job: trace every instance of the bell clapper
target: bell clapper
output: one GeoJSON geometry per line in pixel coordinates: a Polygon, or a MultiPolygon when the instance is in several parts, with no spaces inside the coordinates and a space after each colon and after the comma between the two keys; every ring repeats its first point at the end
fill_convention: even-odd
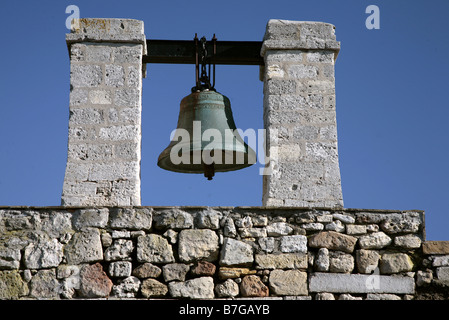
{"type": "Polygon", "coordinates": [[[204,172],[204,176],[207,177],[208,180],[212,180],[212,178],[214,175],[215,171],[214,167],[214,163],[210,164],[210,165],[203,163],[204,172]]]}

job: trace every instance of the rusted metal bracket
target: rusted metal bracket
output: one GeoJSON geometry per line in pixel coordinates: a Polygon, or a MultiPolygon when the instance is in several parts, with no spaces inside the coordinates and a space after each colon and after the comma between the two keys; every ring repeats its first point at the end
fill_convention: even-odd
{"type": "MultiPolygon", "coordinates": [[[[264,65],[264,61],[260,54],[262,45],[262,41],[215,41],[216,45],[216,52],[213,56],[213,41],[207,41],[206,45],[208,54],[206,58],[207,63],[225,65],[264,65]]],[[[143,56],[142,63],[188,64],[196,64],[195,42],[191,40],[158,40],[146,39],[147,49],[147,54],[143,56]]]]}

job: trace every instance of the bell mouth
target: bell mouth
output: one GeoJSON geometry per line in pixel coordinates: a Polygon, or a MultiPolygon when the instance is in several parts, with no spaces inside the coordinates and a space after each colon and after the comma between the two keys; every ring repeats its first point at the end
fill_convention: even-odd
{"type": "Polygon", "coordinates": [[[248,151],[211,150],[210,152],[207,150],[190,151],[187,155],[177,156],[175,161],[172,161],[174,157],[170,155],[172,148],[168,147],[159,156],[157,165],[161,168],[170,171],[184,173],[201,174],[205,172],[205,166],[212,165],[215,172],[225,172],[239,170],[250,166],[257,162],[255,153],[250,147],[248,151]],[[178,161],[182,158],[181,162],[178,161]]]}
{"type": "Polygon", "coordinates": [[[215,91],[201,91],[192,93],[182,99],[176,132],[167,148],[160,154],[157,163],[160,168],[173,172],[198,174],[203,173],[210,180],[215,172],[224,172],[242,169],[250,166],[256,162],[256,154],[253,149],[246,144],[237,131],[233,118],[229,98],[215,91]]]}

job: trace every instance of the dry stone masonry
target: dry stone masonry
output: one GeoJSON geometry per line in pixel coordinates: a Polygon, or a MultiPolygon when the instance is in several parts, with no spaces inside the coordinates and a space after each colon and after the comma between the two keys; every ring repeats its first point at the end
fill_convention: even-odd
{"type": "Polygon", "coordinates": [[[123,298],[144,299],[237,299],[241,298],[315,300],[330,299],[420,299],[442,297],[449,284],[449,251],[444,242],[424,242],[424,213],[420,211],[386,211],[343,209],[240,207],[158,207],[26,208],[0,208],[0,299],[83,299],[100,298],[119,299],[123,298]]]}

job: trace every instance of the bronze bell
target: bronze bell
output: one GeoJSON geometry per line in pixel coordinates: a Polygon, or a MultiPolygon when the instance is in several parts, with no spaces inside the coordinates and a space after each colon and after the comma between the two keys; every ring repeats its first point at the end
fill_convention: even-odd
{"type": "Polygon", "coordinates": [[[181,102],[177,128],[171,142],[158,158],[158,166],[166,170],[184,173],[203,173],[210,181],[216,172],[223,172],[237,170],[250,166],[256,162],[256,152],[246,144],[237,131],[232,114],[229,98],[213,90],[204,89],[195,91],[183,98],[181,102]]]}

